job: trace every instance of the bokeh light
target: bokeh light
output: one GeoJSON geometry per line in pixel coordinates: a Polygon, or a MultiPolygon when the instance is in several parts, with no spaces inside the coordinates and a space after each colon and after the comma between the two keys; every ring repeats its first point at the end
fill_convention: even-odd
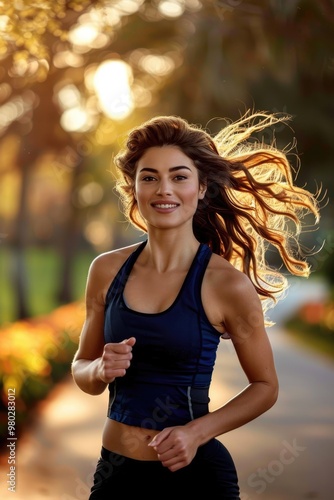
{"type": "Polygon", "coordinates": [[[104,114],[110,118],[120,120],[125,118],[134,110],[134,104],[131,89],[131,85],[133,77],[131,67],[121,60],[108,60],[100,64],[94,75],[94,87],[98,97],[100,107],[104,114]]]}
{"type": "Polygon", "coordinates": [[[159,10],[164,16],[173,18],[181,16],[183,13],[185,8],[184,1],[178,0],[163,0],[159,3],[158,8],[159,10]]]}

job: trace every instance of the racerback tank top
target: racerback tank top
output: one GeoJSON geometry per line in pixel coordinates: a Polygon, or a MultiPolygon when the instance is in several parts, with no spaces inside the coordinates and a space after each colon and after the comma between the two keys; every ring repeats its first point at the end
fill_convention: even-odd
{"type": "Polygon", "coordinates": [[[158,430],[168,426],[181,425],[209,412],[209,387],[216,358],[217,349],[220,339],[220,334],[210,323],[205,313],[201,299],[201,288],[203,277],[212,253],[210,248],[204,244],[200,244],[194,259],[178,294],[172,305],[167,309],[158,313],[145,313],[130,309],[125,302],[123,294],[125,285],[136,260],[146,244],[147,240],[140,244],[124,263],[111,284],[106,296],[104,335],[105,343],[120,342],[133,336],[137,340],[132,349],[133,356],[129,367],[124,377],[119,377],[109,384],[109,395],[108,417],[125,424],[158,430]]]}

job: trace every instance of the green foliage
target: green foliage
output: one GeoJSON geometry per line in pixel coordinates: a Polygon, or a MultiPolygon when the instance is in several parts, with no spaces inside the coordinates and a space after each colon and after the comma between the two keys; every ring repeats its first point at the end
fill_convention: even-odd
{"type": "MultiPolygon", "coordinates": [[[[49,248],[30,247],[25,251],[26,274],[25,289],[28,300],[29,308],[32,317],[50,313],[53,309],[59,306],[57,299],[57,294],[61,284],[61,257],[55,249],[49,248]]],[[[3,292],[0,295],[0,326],[16,320],[16,304],[15,289],[12,280],[12,271],[15,264],[13,257],[13,253],[10,248],[3,247],[0,251],[0,285],[3,292]]],[[[81,300],[84,295],[85,286],[89,265],[95,254],[88,251],[79,251],[76,256],[71,273],[71,284],[74,300],[81,300]]]]}

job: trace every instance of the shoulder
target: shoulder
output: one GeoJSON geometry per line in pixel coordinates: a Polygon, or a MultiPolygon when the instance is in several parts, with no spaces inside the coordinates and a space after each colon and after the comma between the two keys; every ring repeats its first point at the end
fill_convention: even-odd
{"type": "Polygon", "coordinates": [[[208,280],[210,287],[220,293],[227,294],[232,297],[251,293],[257,295],[253,284],[246,274],[238,270],[230,263],[222,257],[213,253],[207,268],[208,280]]]}
{"type": "Polygon", "coordinates": [[[142,242],[102,253],[96,257],[95,257],[90,266],[90,272],[98,272],[102,270],[106,271],[106,267],[111,273],[116,273],[130,255],[138,248],[141,243],[142,242]]]}
{"type": "Polygon", "coordinates": [[[138,247],[142,242],[102,253],[93,259],[90,265],[88,273],[87,286],[88,288],[99,289],[104,295],[106,292],[111,282],[115,277],[122,266],[127,259],[138,247]]]}
{"type": "Polygon", "coordinates": [[[261,302],[253,284],[247,275],[237,269],[230,263],[220,256],[213,254],[209,262],[203,283],[203,302],[208,315],[213,319],[212,323],[223,325],[224,329],[232,336],[238,336],[241,331],[240,325],[248,324],[253,321],[255,317],[257,322],[261,324],[263,320],[263,314],[261,302]]]}

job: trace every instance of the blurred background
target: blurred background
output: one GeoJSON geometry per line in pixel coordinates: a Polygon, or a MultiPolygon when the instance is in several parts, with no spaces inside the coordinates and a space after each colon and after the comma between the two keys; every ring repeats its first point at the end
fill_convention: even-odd
{"type": "Polygon", "coordinates": [[[99,253],[135,242],[143,236],[125,221],[116,193],[113,155],[119,150],[129,129],[154,115],[176,114],[215,133],[229,120],[237,119],[249,109],[291,114],[289,125],[272,128],[258,138],[269,142],[274,136],[279,147],[294,146],[291,156],[297,184],[317,193],[320,188],[321,221],[315,228],[311,220],[302,238],[304,248],[316,252],[309,258],[313,273],[304,285],[292,280],[290,299],[273,311],[273,319],[283,325],[290,334],[332,363],[334,355],[334,318],[333,295],[334,269],[333,197],[334,119],[334,2],[330,0],[272,0],[267,2],[238,0],[96,0],[51,1],[6,0],[0,4],[0,322],[2,410],[1,425],[6,430],[6,404],[9,387],[16,387],[19,430],[23,428],[34,404],[46,397],[52,387],[68,373],[83,316],[82,300],[89,263],[99,253]]]}

